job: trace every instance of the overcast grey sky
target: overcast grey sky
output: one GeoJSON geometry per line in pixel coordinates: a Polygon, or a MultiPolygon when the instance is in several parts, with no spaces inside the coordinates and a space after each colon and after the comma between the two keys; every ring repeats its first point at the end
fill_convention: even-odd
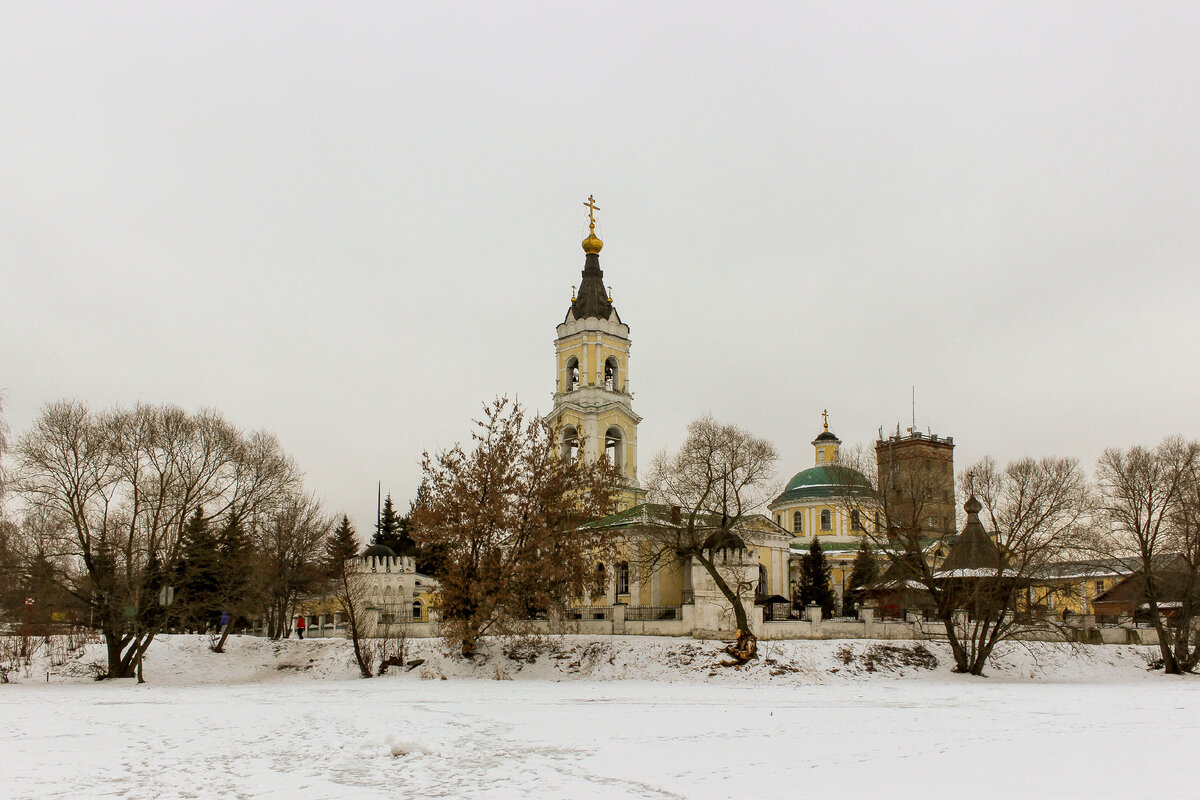
{"type": "Polygon", "coordinates": [[[374,520],[376,480],[405,507],[418,482],[420,453],[465,439],[482,402],[505,393],[545,412],[554,383],[553,338],[583,265],[586,196],[596,195],[604,273],[634,340],[631,368],[643,471],[653,451],[678,445],[688,421],[706,411],[774,440],[783,454],[780,479],[809,465],[823,407],[844,442],[864,442],[909,416],[910,386],[917,385],[917,424],[956,437],[958,468],[981,456],[1074,455],[1090,467],[1103,446],[1153,443],[1171,432],[1197,437],[1200,231],[1200,5],[1193,3],[932,3],[628,4],[4,3],[0,38],[0,379],[13,429],[24,429],[44,402],[72,396],[98,407],[146,401],[217,407],[239,426],[275,431],[332,509],[348,511],[364,535],[374,520]]]}

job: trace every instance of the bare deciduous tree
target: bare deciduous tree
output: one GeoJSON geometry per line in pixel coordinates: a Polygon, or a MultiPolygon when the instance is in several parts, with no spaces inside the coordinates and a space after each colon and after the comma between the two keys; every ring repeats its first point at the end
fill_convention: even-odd
{"type": "Polygon", "coordinates": [[[1104,451],[1097,465],[1103,518],[1108,522],[1117,555],[1132,557],[1139,564],[1141,595],[1150,621],[1157,632],[1164,670],[1169,675],[1194,670],[1200,660],[1200,649],[1195,628],[1200,602],[1200,443],[1170,437],[1152,449],[1139,446],[1104,451]]]}
{"type": "Polygon", "coordinates": [[[261,612],[268,636],[273,639],[285,638],[290,630],[292,617],[302,596],[319,591],[326,576],[323,545],[332,526],[332,519],[324,513],[320,502],[312,495],[292,494],[278,507],[256,515],[252,531],[255,554],[255,582],[260,593],[261,612]]]}
{"type": "Polygon", "coordinates": [[[69,592],[88,609],[93,622],[102,632],[108,649],[108,678],[140,676],[142,656],[167,621],[167,611],[160,603],[160,594],[179,559],[183,524],[200,507],[209,518],[239,511],[247,515],[297,482],[295,469],[271,436],[259,435],[248,439],[214,411],[189,414],[178,407],[145,405],[96,413],[79,402],[61,402],[48,405],[16,444],[17,485],[26,504],[54,521],[63,533],[58,547],[60,572],[69,592]]]}
{"type": "Polygon", "coordinates": [[[436,456],[425,453],[422,473],[428,496],[413,514],[413,537],[418,544],[439,548],[445,555],[438,600],[443,636],[455,642],[463,656],[473,656],[480,637],[490,633],[512,633],[516,622],[563,606],[571,599],[600,589],[594,565],[604,543],[581,523],[611,513],[620,478],[616,468],[604,461],[589,463],[560,456],[552,428],[538,418],[527,418],[519,404],[502,397],[484,408],[484,418],[476,421],[471,452],[457,446],[436,456]]]}
{"type": "Polygon", "coordinates": [[[353,652],[362,677],[369,678],[373,676],[369,655],[364,648],[364,630],[367,598],[369,590],[366,576],[357,570],[355,562],[358,557],[359,544],[348,517],[344,515],[341,524],[333,531],[325,545],[328,572],[334,604],[347,622],[347,630],[351,640],[353,652]]]}
{"type": "Polygon", "coordinates": [[[709,415],[690,422],[686,439],[676,453],[659,453],[652,461],[648,485],[650,499],[679,510],[672,524],[653,526],[632,543],[632,558],[638,561],[645,575],[681,561],[686,566],[692,558],[701,565],[733,610],[740,641],[730,652],[736,663],[743,663],[755,654],[755,639],[744,603],[758,579],[757,564],[750,576],[740,563],[730,569],[723,554],[745,551],[750,535],[742,521],[765,505],[775,492],[774,476],[778,455],[772,444],[734,425],[719,424],[709,415]]]}
{"type": "Polygon", "coordinates": [[[4,406],[5,400],[4,395],[0,392],[0,504],[4,500],[6,485],[5,458],[9,445],[9,428],[4,413],[4,406]]]}
{"type": "Polygon", "coordinates": [[[1018,459],[1000,468],[988,456],[960,474],[961,492],[967,496],[968,527],[952,546],[946,562],[935,573],[934,585],[939,592],[939,608],[950,606],[970,612],[961,633],[952,625],[946,625],[956,662],[956,671],[979,675],[998,642],[1029,635],[1034,631],[1058,631],[1050,617],[1021,613],[1021,595],[1046,577],[1052,564],[1077,556],[1087,533],[1087,515],[1091,507],[1090,487],[1075,458],[1018,459]],[[952,560],[958,547],[971,547],[969,528],[979,510],[983,512],[991,531],[980,529],[975,534],[992,535],[999,560],[994,566],[982,563],[956,570],[952,560]]]}
{"type": "Polygon", "coordinates": [[[939,473],[940,465],[915,463],[889,473],[882,488],[873,461],[842,461],[829,472],[839,477],[839,502],[855,508],[871,502],[879,511],[879,524],[865,526],[864,537],[873,544],[886,565],[875,591],[924,605],[943,625],[954,657],[956,672],[980,675],[998,642],[1058,629],[1048,617],[1029,614],[1027,592],[1056,560],[1079,553],[1091,500],[1086,478],[1075,460],[1062,458],[1020,459],[1001,468],[988,456],[963,471],[959,478],[961,494],[968,497],[966,524],[961,534],[950,534],[938,517],[946,505],[945,477],[939,473]],[[938,552],[947,558],[940,564],[938,552]]]}

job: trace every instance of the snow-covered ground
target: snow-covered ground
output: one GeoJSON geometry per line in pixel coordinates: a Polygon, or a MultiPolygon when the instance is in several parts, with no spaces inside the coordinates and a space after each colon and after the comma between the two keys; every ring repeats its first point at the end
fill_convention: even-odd
{"type": "Polygon", "coordinates": [[[408,672],[365,681],[354,677],[346,642],[232,639],[227,655],[210,654],[197,637],[171,637],[152,645],[146,667],[147,684],[87,681],[85,664],[100,655],[96,648],[60,668],[46,685],[44,664],[36,664],[17,684],[0,687],[0,796],[7,798],[393,798],[798,797],[802,796],[1123,798],[1170,793],[1189,797],[1200,774],[1195,753],[1200,736],[1200,680],[1147,673],[1145,649],[1116,647],[1009,649],[985,679],[951,675],[942,645],[887,650],[872,642],[765,642],[760,661],[748,670],[712,669],[718,644],[681,639],[565,637],[538,648],[497,646],[480,664],[468,665],[445,655],[439,641],[417,642],[409,656],[426,662],[408,672]]]}

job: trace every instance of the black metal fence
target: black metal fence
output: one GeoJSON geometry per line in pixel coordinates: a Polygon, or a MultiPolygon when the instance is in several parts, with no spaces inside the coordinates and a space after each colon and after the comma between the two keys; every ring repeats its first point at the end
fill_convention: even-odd
{"type": "Polygon", "coordinates": [[[681,607],[677,606],[628,606],[626,610],[625,621],[643,621],[676,620],[682,620],[681,607]]]}
{"type": "Polygon", "coordinates": [[[602,607],[586,606],[568,608],[564,613],[564,618],[570,620],[611,620],[612,607],[602,607]]]}

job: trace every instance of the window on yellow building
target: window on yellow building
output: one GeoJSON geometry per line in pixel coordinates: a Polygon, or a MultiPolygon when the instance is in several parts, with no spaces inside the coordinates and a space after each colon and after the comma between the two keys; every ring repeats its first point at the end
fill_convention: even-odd
{"type": "Polygon", "coordinates": [[[605,456],[609,463],[619,468],[624,466],[623,439],[621,428],[612,425],[606,432],[605,437],[605,456]]]}
{"type": "Polygon", "coordinates": [[[604,383],[606,390],[615,391],[619,390],[619,380],[618,365],[616,359],[611,357],[606,360],[604,370],[604,383]]]}
{"type": "Polygon", "coordinates": [[[412,605],[412,619],[419,622],[422,618],[423,608],[421,600],[415,600],[412,605]]]}
{"type": "Polygon", "coordinates": [[[615,566],[615,582],[617,594],[629,594],[630,590],[629,569],[629,564],[626,562],[618,562],[615,566]]]}
{"type": "Polygon", "coordinates": [[[853,531],[863,531],[860,511],[856,509],[851,511],[851,527],[853,531]]]}
{"type": "Polygon", "coordinates": [[[568,392],[575,390],[579,388],[579,369],[578,360],[572,356],[567,363],[566,371],[567,372],[564,390],[568,392]]]}
{"type": "Polygon", "coordinates": [[[561,453],[563,458],[574,460],[578,459],[579,455],[579,443],[577,430],[573,427],[565,427],[562,432],[561,453]]]}
{"type": "Polygon", "coordinates": [[[823,509],[820,516],[821,522],[821,531],[832,531],[832,515],[830,509],[823,509]]]}
{"type": "Polygon", "coordinates": [[[793,532],[797,534],[803,533],[803,517],[801,511],[795,511],[793,514],[793,532]]]}

